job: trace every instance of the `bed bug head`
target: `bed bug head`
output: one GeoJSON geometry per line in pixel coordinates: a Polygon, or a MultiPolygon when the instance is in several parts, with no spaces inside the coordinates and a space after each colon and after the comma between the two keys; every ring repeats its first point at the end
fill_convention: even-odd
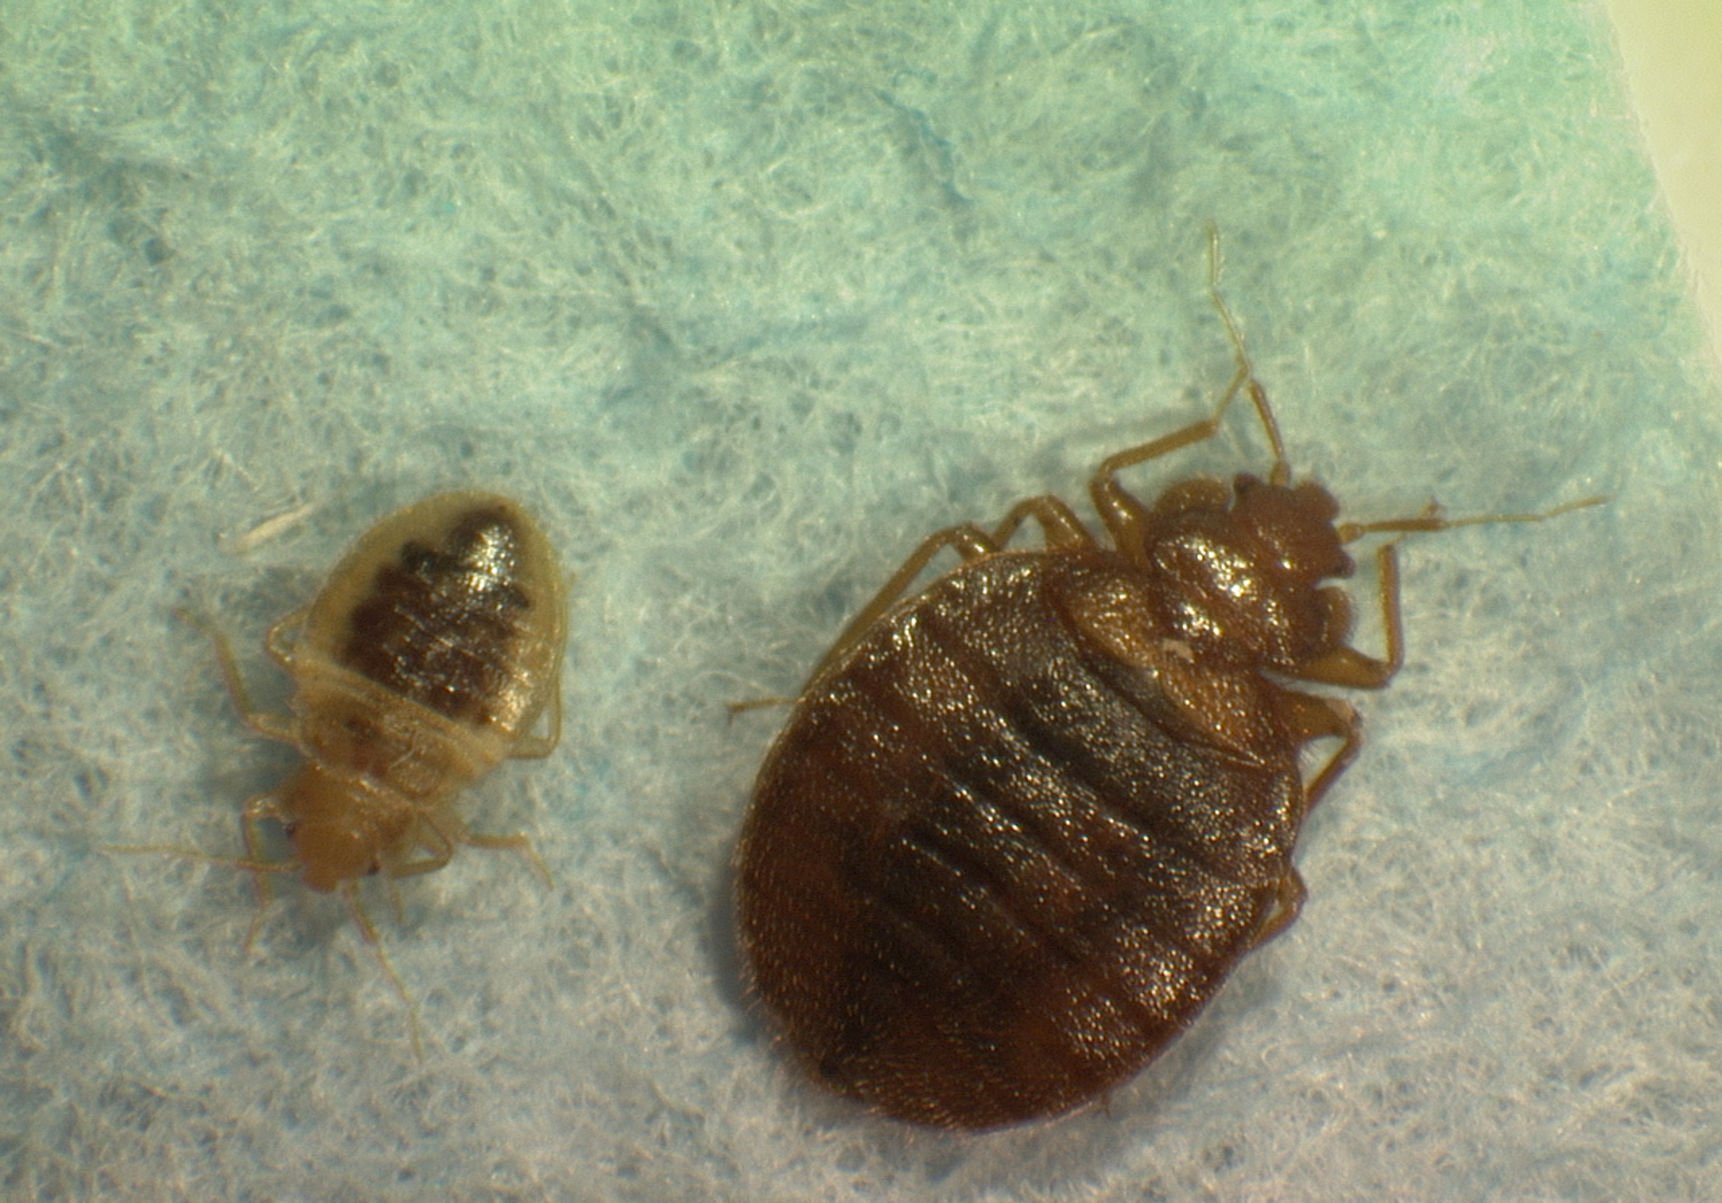
{"type": "Polygon", "coordinates": [[[1233,483],[1232,523],[1240,530],[1247,532],[1271,567],[1287,579],[1306,588],[1325,578],[1345,578],[1354,571],[1354,563],[1343,547],[1335,522],[1340,511],[1337,502],[1323,486],[1310,480],[1298,484],[1265,482],[1250,474],[1238,474],[1233,483]]]}
{"type": "Polygon", "coordinates": [[[281,812],[293,816],[285,825],[307,886],[321,893],[333,892],[345,882],[380,871],[379,853],[385,842],[371,824],[359,820],[366,811],[354,803],[355,782],[333,775],[317,762],[307,761],[280,791],[281,812]]]}

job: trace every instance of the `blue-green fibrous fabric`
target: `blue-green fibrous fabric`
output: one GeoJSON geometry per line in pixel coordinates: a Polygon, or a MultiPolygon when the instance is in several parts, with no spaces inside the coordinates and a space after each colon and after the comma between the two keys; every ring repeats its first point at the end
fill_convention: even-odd
{"type": "MultiPolygon", "coordinates": [[[[1722,851],[1714,790],[1719,683],[1718,393],[1600,15],[1558,0],[1525,4],[698,2],[226,5],[8,0],[0,40],[0,1194],[13,1199],[717,1200],[1690,1199],[1722,1197],[1722,967],[1713,940],[1722,851]],[[978,1139],[908,1131],[818,1092],[746,999],[733,942],[729,861],[756,767],[786,711],[726,704],[795,692],[836,633],[927,532],[1051,491],[1091,518],[1084,486],[1101,458],[1208,413],[1234,364],[1207,290],[1206,223],[1223,237],[1226,290],[1299,474],[1326,482],[1354,518],[1524,512],[1603,492],[1611,501],[1544,525],[1472,527],[1401,544],[1406,667],[1382,695],[1356,696],[1368,742],[1307,825],[1298,857],[1310,902],[1160,1061],[1091,1110],[1057,1123],[978,1139]],[[506,490],[540,517],[573,575],[562,745],[548,760],[510,763],[472,789],[463,811],[477,833],[528,832],[554,883],[511,854],[464,848],[444,870],[358,894],[423,1030],[344,906],[277,874],[259,924],[237,816],[294,758],[246,730],[184,605],[230,632],[257,706],[278,713],[290,690],[260,644],[267,625],[310,599],[345,544],[389,509],[450,486],[506,490]]],[[[1215,439],[1128,475],[1145,497],[1184,475],[1267,470],[1267,441],[1244,405],[1215,439]]],[[[1355,583],[1361,645],[1382,648],[1371,542],[1355,583]]]]}

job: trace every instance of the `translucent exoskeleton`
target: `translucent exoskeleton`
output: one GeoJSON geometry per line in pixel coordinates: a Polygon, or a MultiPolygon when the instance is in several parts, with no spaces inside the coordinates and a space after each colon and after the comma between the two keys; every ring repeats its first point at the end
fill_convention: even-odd
{"type": "MultiPolygon", "coordinates": [[[[442,868],[462,844],[519,851],[547,881],[548,874],[525,835],[484,835],[469,829],[456,806],[463,789],[508,758],[544,757],[557,745],[560,729],[560,674],[566,630],[565,584],[553,551],[543,533],[514,501],[488,493],[454,492],[431,497],[386,516],[353,544],[313,601],[271,626],[264,646],[295,684],[290,715],[263,714],[252,703],[226,639],[208,619],[185,610],[180,615],[210,637],[233,702],[254,732],[296,746],[304,761],[284,783],[243,805],[244,857],[201,857],[238,865],[255,873],[262,903],[270,874],[296,872],[315,891],[341,893],[388,975],[414,1010],[357,896],[356,882],[369,875],[404,878],[442,868]],[[265,860],[259,830],[265,820],[282,824],[294,851],[287,860],[265,860]]],[[[415,1012],[411,1029],[416,1050],[421,1043],[415,1012]]]]}

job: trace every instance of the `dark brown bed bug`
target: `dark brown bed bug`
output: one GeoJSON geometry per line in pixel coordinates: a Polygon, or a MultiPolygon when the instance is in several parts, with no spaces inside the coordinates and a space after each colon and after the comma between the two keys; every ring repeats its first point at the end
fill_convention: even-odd
{"type": "Polygon", "coordinates": [[[1403,662],[1395,544],[1377,553],[1386,656],[1378,659],[1351,647],[1352,603],[1335,581],[1354,572],[1344,545],[1369,532],[1429,531],[1485,521],[1535,521],[1599,498],[1538,514],[1347,523],[1322,484],[1294,482],[1269,404],[1218,290],[1218,243],[1210,242],[1210,292],[1236,351],[1237,371],[1211,417],[1105,459],[1089,486],[1106,538],[1093,535],[1062,500],[1046,495],[1019,502],[992,531],[961,524],[929,536],[839,637],[812,675],[763,764],[737,850],[739,937],[751,986],[788,1043],[822,1083],[903,1121],[978,1130],[1056,1115],[1098,1098],[1139,1070],[1193,1020],[1242,958],[1295,920],[1306,890],[1291,857],[1302,822],[1360,748],[1360,720],[1347,702],[1292,688],[1292,681],[1367,690],[1385,687],[1403,662]],[[1251,398],[1275,457],[1267,478],[1185,479],[1147,506],[1119,484],[1118,472],[1211,437],[1240,392],[1251,398]],[[1339,741],[1330,758],[1306,780],[1299,751],[1324,738],[1339,741]],[[906,597],[931,560],[949,548],[963,563],[906,597]],[[1012,535],[1030,518],[1045,532],[1043,549],[1007,550],[1012,535]]]}
{"type": "Polygon", "coordinates": [[[369,874],[397,878],[439,870],[462,844],[521,851],[545,874],[525,835],[487,836],[469,831],[455,804],[463,789],[509,757],[545,757],[559,741],[560,677],[566,626],[565,585],[553,551],[543,533],[513,500],[487,493],[452,491],[405,507],[379,521],[345,554],[313,601],[270,627],[265,648],[296,685],[290,717],[262,714],[252,705],[227,640],[208,620],[185,611],[181,615],[211,637],[233,702],[254,732],[298,747],[305,760],[280,787],[250,799],[243,808],[245,857],[226,860],[257,873],[260,897],[267,900],[266,873],[298,872],[313,891],[342,891],[362,932],[405,997],[353,887],[369,874]],[[286,861],[265,860],[260,849],[260,824],[268,819],[282,823],[294,853],[286,861]]]}

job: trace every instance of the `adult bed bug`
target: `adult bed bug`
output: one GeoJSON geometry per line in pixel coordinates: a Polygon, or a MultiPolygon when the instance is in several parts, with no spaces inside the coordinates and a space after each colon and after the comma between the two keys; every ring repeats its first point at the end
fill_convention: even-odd
{"type": "Polygon", "coordinates": [[[296,746],[305,760],[281,787],[249,799],[242,810],[246,856],[226,861],[256,873],[261,902],[267,899],[265,874],[297,871],[312,890],[342,892],[363,934],[404,999],[407,993],[383,953],[355,890],[357,879],[377,873],[395,879],[440,869],[461,844],[522,851],[545,874],[525,835],[491,836],[470,832],[455,807],[460,791],[507,758],[547,756],[558,741],[566,610],[564,582],[548,539],[516,503],[499,495],[453,491],[421,501],[384,517],[352,546],[313,601],[272,625],[265,639],[266,650],[296,684],[291,717],[267,715],[253,707],[226,638],[207,620],[183,610],[181,615],[210,636],[234,705],[254,732],[296,746]],[[294,851],[286,861],[265,860],[260,852],[259,825],[267,819],[282,823],[294,851]],[[533,728],[547,713],[548,729],[536,735],[533,728]]]}
{"type": "Polygon", "coordinates": [[[903,1121],[978,1130],[1056,1115],[1096,1099],[1141,1068],[1199,1013],[1241,958],[1293,922],[1306,892],[1291,856],[1302,821],[1359,750],[1361,725],[1350,704],[1290,687],[1292,681],[1361,689],[1385,687],[1403,662],[1395,543],[1377,554],[1386,657],[1377,659],[1350,647],[1351,598],[1333,581],[1354,571],[1343,545],[1371,532],[1431,531],[1479,522],[1540,520],[1599,498],[1536,514],[1340,523],[1334,498],[1313,480],[1295,484],[1269,403],[1218,289],[1218,238],[1210,232],[1209,285],[1238,366],[1212,416],[1103,460],[1089,490],[1110,546],[1053,495],[1018,502],[993,531],[962,524],[930,535],[843,632],[810,677],[762,767],[736,853],[740,941],[751,986],[788,1042],[823,1083],[903,1121]],[[1267,478],[1184,479],[1148,506],[1122,488],[1117,473],[1213,436],[1237,394],[1248,392],[1275,457],[1267,478]],[[905,600],[914,581],[948,547],[963,563],[905,600]],[[1334,754],[1306,780],[1298,762],[1304,744],[1337,738],[1334,754]],[[1045,532],[1041,550],[1007,550],[1012,535],[1030,518],[1045,532]]]}

